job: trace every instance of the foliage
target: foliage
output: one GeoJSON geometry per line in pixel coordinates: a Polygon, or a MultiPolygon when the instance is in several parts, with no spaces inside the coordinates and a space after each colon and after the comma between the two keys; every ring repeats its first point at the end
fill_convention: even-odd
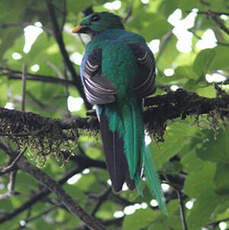
{"type": "MultiPolygon", "coordinates": [[[[76,200],[86,212],[102,220],[107,229],[164,229],[187,229],[191,230],[206,229],[219,229],[219,224],[223,222],[229,226],[229,149],[229,139],[228,116],[222,118],[216,110],[208,114],[184,117],[171,120],[163,124],[166,129],[161,142],[151,141],[150,147],[163,183],[169,185],[165,193],[169,215],[165,217],[157,206],[152,204],[152,196],[145,185],[144,197],[139,197],[136,192],[124,191],[119,194],[113,194],[107,182],[108,176],[103,165],[104,156],[100,136],[83,128],[64,131],[57,125],[52,126],[38,122],[40,137],[35,137],[37,133],[31,133],[28,138],[16,137],[5,126],[5,131],[10,139],[0,132],[0,165],[1,169],[0,186],[1,195],[8,192],[7,184],[11,181],[10,173],[3,173],[5,166],[13,160],[12,155],[6,156],[9,149],[18,150],[27,148],[25,155],[28,159],[41,161],[37,154],[45,156],[46,163],[42,170],[57,180],[64,177],[70,169],[78,169],[78,180],[74,183],[62,183],[64,190],[76,200]],[[181,218],[179,210],[183,201],[185,218],[181,218]],[[182,193],[181,199],[177,200],[177,191],[182,193]],[[87,157],[87,164],[82,160],[81,156],[87,157]],[[61,164],[56,159],[62,154],[59,160],[61,164]],[[193,203],[193,208],[187,205],[193,203]],[[84,168],[91,168],[89,172],[84,168]]],[[[51,1],[22,0],[16,1],[0,0],[0,19],[0,108],[12,103],[15,109],[21,110],[22,101],[25,101],[25,112],[33,112],[45,117],[65,119],[72,117],[85,118],[87,105],[74,112],[68,110],[68,96],[79,98],[81,94],[78,82],[79,65],[74,63],[75,75],[66,62],[66,58],[82,55],[84,50],[84,41],[88,38],[72,35],[71,30],[83,17],[83,11],[93,3],[93,11],[104,11],[107,2],[112,3],[112,1],[94,0],[53,0],[55,15],[63,40],[63,45],[58,38],[58,34],[54,32],[53,20],[46,4],[51,1]],[[29,52],[24,52],[25,39],[23,29],[30,25],[42,28],[42,31],[33,44],[29,52]],[[22,96],[22,77],[23,65],[26,70],[24,74],[27,78],[26,83],[25,97],[22,96]],[[38,71],[33,71],[36,64],[40,67],[38,71]],[[63,54],[63,46],[68,52],[63,54]]],[[[220,97],[228,92],[229,72],[229,2],[225,0],[166,0],[134,1],[121,1],[121,7],[113,12],[125,18],[126,29],[143,35],[149,44],[156,46],[155,39],[161,40],[159,49],[155,54],[157,65],[157,96],[178,87],[208,98],[220,97]],[[190,50],[182,53],[177,47],[180,38],[175,35],[174,26],[168,22],[168,18],[178,9],[182,14],[182,19],[187,19],[193,10],[197,12],[193,23],[189,28],[191,39],[190,50]],[[196,45],[202,35],[210,28],[217,39],[215,47],[200,49],[196,45]],[[224,80],[215,88],[212,82],[206,81],[206,76],[224,76],[224,80]],[[166,74],[166,69],[172,69],[171,74],[166,74]]],[[[8,197],[0,196],[0,220],[1,228],[16,229],[85,229],[79,219],[67,212],[53,193],[46,194],[10,219],[7,215],[44,190],[32,176],[19,169],[16,174],[15,184],[12,188],[12,192],[8,197]]],[[[26,135],[28,125],[23,118],[16,118],[14,129],[21,134],[26,135]]]]}

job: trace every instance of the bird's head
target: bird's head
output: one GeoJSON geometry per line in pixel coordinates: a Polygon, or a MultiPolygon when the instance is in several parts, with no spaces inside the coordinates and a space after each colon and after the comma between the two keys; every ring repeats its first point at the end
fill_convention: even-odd
{"type": "Polygon", "coordinates": [[[106,12],[102,12],[100,13],[93,13],[89,15],[82,20],[80,24],[81,25],[76,27],[71,31],[74,33],[85,33],[90,35],[94,35],[108,29],[124,29],[124,27],[123,25],[120,17],[111,13],[106,12]]]}

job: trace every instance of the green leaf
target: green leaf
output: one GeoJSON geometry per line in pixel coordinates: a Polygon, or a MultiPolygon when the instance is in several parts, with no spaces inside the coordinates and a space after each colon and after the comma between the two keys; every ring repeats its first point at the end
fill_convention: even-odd
{"type": "Polygon", "coordinates": [[[22,32],[19,28],[15,27],[17,28],[11,28],[6,30],[0,29],[0,45],[1,43],[0,50],[0,60],[1,60],[5,52],[13,45],[15,41],[22,33],[22,32]]]}
{"type": "Polygon", "coordinates": [[[212,222],[211,217],[212,212],[213,212],[220,201],[218,196],[216,196],[214,192],[212,190],[208,190],[206,191],[201,193],[196,200],[192,209],[187,219],[187,224],[190,230],[194,230],[199,229],[204,226],[206,226],[210,223],[212,222]]]}
{"type": "Polygon", "coordinates": [[[196,130],[197,129],[188,122],[180,120],[175,123],[172,123],[167,126],[167,130],[165,135],[164,137],[165,141],[162,143],[156,144],[155,142],[151,142],[150,147],[151,147],[151,151],[154,157],[154,159],[156,163],[157,168],[160,169],[164,163],[165,164],[172,156],[183,153],[181,151],[185,145],[188,145],[192,139],[193,136],[196,130]]]}
{"type": "Polygon", "coordinates": [[[198,79],[198,75],[194,72],[191,66],[180,66],[176,68],[175,71],[175,78],[178,79],[198,79]]]}
{"type": "Polygon", "coordinates": [[[196,92],[199,96],[211,98],[215,98],[216,96],[216,91],[213,85],[210,85],[210,86],[197,89],[196,92]]]}
{"type": "Polygon", "coordinates": [[[136,11],[138,12],[134,12],[133,18],[127,25],[127,29],[131,30],[133,32],[137,32],[143,36],[148,42],[152,40],[153,39],[159,39],[169,31],[172,27],[167,21],[165,18],[158,14],[145,11],[144,9],[140,10],[136,11]],[[138,19],[141,18],[141,20],[138,19]]]}
{"type": "Polygon", "coordinates": [[[194,62],[193,67],[194,72],[200,77],[198,78],[204,78],[206,73],[208,72],[209,68],[212,64],[216,55],[216,51],[213,49],[204,49],[206,50],[202,50],[197,56],[194,62]]]}
{"type": "Polygon", "coordinates": [[[172,68],[174,63],[176,62],[176,58],[178,57],[179,53],[180,52],[176,49],[177,39],[175,35],[172,35],[165,43],[160,51],[160,52],[156,58],[157,60],[157,67],[160,69],[172,68]]]}
{"type": "Polygon", "coordinates": [[[151,221],[155,220],[156,216],[157,218],[157,213],[152,211],[152,210],[148,208],[146,209],[142,209],[135,211],[135,213],[134,214],[125,216],[122,230],[130,230],[128,229],[134,230],[138,230],[147,226],[148,226],[151,221]]]}
{"type": "Polygon", "coordinates": [[[215,55],[214,60],[211,64],[209,70],[229,70],[229,61],[228,63],[229,57],[229,48],[227,47],[220,46],[215,48],[214,49],[215,55]]]}
{"type": "Polygon", "coordinates": [[[198,1],[196,0],[181,0],[183,1],[179,1],[178,7],[182,9],[184,11],[191,9],[196,7],[196,4],[198,4],[198,1]]]}
{"type": "Polygon", "coordinates": [[[67,10],[70,12],[74,12],[72,13],[76,14],[84,10],[91,5],[92,5],[93,1],[94,0],[77,0],[77,2],[74,0],[68,0],[67,3],[67,10]]]}
{"type": "Polygon", "coordinates": [[[198,146],[197,151],[197,155],[203,160],[215,162],[229,163],[229,141],[228,143],[229,137],[229,128],[228,128],[224,130],[222,128],[218,130],[218,135],[217,133],[216,137],[214,132],[209,130],[205,130],[204,133],[197,138],[197,142],[198,146]]]}
{"type": "Polygon", "coordinates": [[[219,198],[214,192],[214,187],[213,180],[215,172],[215,168],[216,168],[214,163],[204,163],[199,171],[192,171],[186,179],[185,182],[184,192],[188,195],[190,199],[195,198],[194,206],[191,210],[187,220],[188,225],[191,230],[197,229],[201,227],[206,226],[210,221],[211,214],[215,209],[219,202],[219,198]]]}
{"type": "Polygon", "coordinates": [[[182,229],[180,217],[179,205],[178,200],[172,200],[167,204],[168,214],[169,212],[168,216],[165,217],[164,215],[157,215],[157,217],[153,218],[151,222],[152,224],[146,229],[148,230],[152,230],[159,229],[168,230],[172,229],[169,227],[172,226],[174,230],[175,229],[182,229]]]}
{"type": "Polygon", "coordinates": [[[181,164],[182,162],[184,172],[189,173],[196,172],[203,169],[202,168],[204,163],[200,158],[196,156],[196,152],[194,148],[193,148],[189,145],[187,148],[190,150],[186,152],[186,154],[182,157],[181,164]]]}
{"type": "Polygon", "coordinates": [[[223,163],[219,162],[221,163],[217,163],[216,171],[215,176],[215,190],[217,194],[222,195],[228,195],[229,193],[229,179],[228,181],[229,175],[229,164],[223,163]]]}
{"type": "MultiPolygon", "coordinates": [[[[184,192],[188,195],[190,199],[193,198],[197,198],[203,193],[207,192],[211,190],[214,190],[213,181],[213,180],[215,173],[216,168],[215,163],[205,162],[207,163],[202,164],[198,171],[196,171],[192,170],[192,171],[186,179],[185,182],[184,192]]],[[[195,164],[194,167],[195,168],[196,168],[195,164]]]]}
{"type": "Polygon", "coordinates": [[[105,202],[104,202],[101,208],[97,213],[97,217],[103,219],[110,219],[112,218],[114,213],[120,206],[117,204],[115,204],[111,201],[107,201],[105,202]]]}
{"type": "Polygon", "coordinates": [[[168,0],[163,0],[160,5],[158,9],[159,12],[166,17],[167,17],[177,9],[177,7],[179,0],[172,0],[174,1],[168,0]]]}

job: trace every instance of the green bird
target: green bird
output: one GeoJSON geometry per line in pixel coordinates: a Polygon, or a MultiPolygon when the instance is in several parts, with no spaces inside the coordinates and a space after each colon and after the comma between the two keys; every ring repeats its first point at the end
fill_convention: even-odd
{"type": "Polygon", "coordinates": [[[142,195],[141,184],[141,176],[145,175],[149,185],[164,213],[167,213],[161,190],[161,188],[151,155],[145,144],[144,135],[143,108],[143,98],[153,94],[155,90],[155,64],[154,57],[147,45],[143,37],[135,33],[127,32],[124,27],[120,17],[111,13],[105,12],[100,13],[93,13],[86,17],[81,21],[80,26],[75,27],[72,32],[75,33],[86,33],[91,37],[91,41],[87,44],[84,56],[81,64],[80,73],[82,82],[87,100],[92,104],[96,106],[97,117],[98,117],[105,155],[107,168],[109,172],[112,183],[113,190],[117,192],[121,190],[125,181],[131,190],[136,188],[139,194],[142,195]]]}

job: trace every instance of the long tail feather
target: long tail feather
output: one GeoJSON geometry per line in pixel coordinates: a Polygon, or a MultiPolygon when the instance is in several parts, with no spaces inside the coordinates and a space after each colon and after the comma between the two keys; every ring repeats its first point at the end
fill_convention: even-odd
{"type": "Polygon", "coordinates": [[[124,140],[125,152],[129,168],[130,175],[131,179],[135,179],[136,174],[137,170],[137,167],[139,167],[140,153],[139,149],[140,145],[139,140],[142,138],[138,135],[140,134],[137,129],[137,126],[136,109],[134,105],[130,103],[130,104],[125,105],[122,109],[123,118],[124,122],[124,134],[123,132],[124,140]]]}
{"type": "Polygon", "coordinates": [[[146,146],[143,146],[142,152],[143,154],[143,164],[146,177],[150,189],[155,196],[157,201],[158,201],[159,206],[162,210],[164,214],[168,215],[168,214],[164,200],[164,198],[162,192],[161,187],[157,173],[155,167],[152,155],[149,150],[146,146]]]}
{"type": "Polygon", "coordinates": [[[124,130],[125,130],[124,136],[125,152],[129,168],[131,178],[134,179],[136,188],[139,195],[142,195],[140,172],[143,166],[147,181],[149,185],[151,191],[155,196],[158,202],[160,207],[165,214],[167,214],[167,210],[165,204],[161,187],[156,170],[154,164],[153,160],[152,155],[149,150],[145,145],[144,136],[144,128],[143,117],[141,108],[141,104],[134,100],[129,100],[129,104],[127,106],[128,109],[124,110],[125,114],[124,130]]]}

